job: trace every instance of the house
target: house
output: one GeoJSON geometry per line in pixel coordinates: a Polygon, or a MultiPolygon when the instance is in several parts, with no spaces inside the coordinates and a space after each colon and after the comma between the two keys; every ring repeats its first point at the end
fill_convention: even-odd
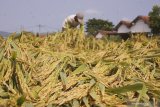
{"type": "Polygon", "coordinates": [[[127,34],[130,33],[130,29],[131,23],[130,21],[120,21],[114,29],[113,31],[109,31],[99,30],[96,36],[96,38],[101,38],[106,35],[110,36],[111,35],[122,35],[123,33],[123,35],[127,33],[127,34]]]}
{"type": "Polygon", "coordinates": [[[139,15],[141,16],[137,16],[134,20],[130,22],[131,21],[121,21],[116,25],[115,29],[120,36],[124,39],[127,39],[130,35],[131,34],[144,33],[148,35],[149,37],[151,33],[151,28],[149,26],[149,16],[143,16],[139,15]]]}
{"type": "Polygon", "coordinates": [[[130,32],[131,22],[129,21],[121,21],[116,25],[115,29],[117,32],[118,33],[123,33],[121,34],[125,33],[129,33],[130,32]]]}
{"type": "Polygon", "coordinates": [[[99,30],[96,36],[96,38],[100,39],[101,38],[105,36],[111,37],[109,36],[111,35],[116,35],[117,33],[117,31],[109,31],[99,30]]]}
{"type": "Polygon", "coordinates": [[[132,22],[131,21],[132,25],[130,28],[131,33],[150,33],[151,32],[151,28],[149,26],[149,16],[137,16],[132,22]]]}
{"type": "Polygon", "coordinates": [[[126,40],[130,35],[130,34],[134,34],[141,33],[151,34],[151,28],[149,26],[149,16],[138,16],[132,21],[125,21],[123,20],[121,21],[115,26],[114,31],[103,31],[101,30],[97,33],[96,38],[101,38],[106,35],[108,35],[110,38],[110,35],[117,35],[121,36],[121,38],[126,40]]]}
{"type": "Polygon", "coordinates": [[[116,25],[115,30],[116,28],[117,33],[121,34],[125,33],[123,34],[128,33],[150,33],[151,32],[151,28],[149,26],[149,16],[137,16],[132,22],[128,21],[121,21],[116,25]]]}

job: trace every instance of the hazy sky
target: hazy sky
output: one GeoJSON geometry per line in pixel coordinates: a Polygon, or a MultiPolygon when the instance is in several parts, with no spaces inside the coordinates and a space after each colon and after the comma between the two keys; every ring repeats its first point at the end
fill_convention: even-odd
{"type": "Polygon", "coordinates": [[[0,0],[0,31],[6,31],[11,32],[20,31],[22,28],[26,30],[33,31],[39,31],[38,26],[39,24],[44,26],[40,28],[41,32],[50,31],[56,31],[60,30],[63,22],[66,16],[73,14],[80,11],[85,13],[85,22],[90,18],[99,18],[111,21],[116,25],[119,21],[123,19],[128,20],[133,20],[136,16],[141,15],[148,15],[148,12],[152,10],[152,6],[156,4],[160,4],[160,0],[0,0]]]}

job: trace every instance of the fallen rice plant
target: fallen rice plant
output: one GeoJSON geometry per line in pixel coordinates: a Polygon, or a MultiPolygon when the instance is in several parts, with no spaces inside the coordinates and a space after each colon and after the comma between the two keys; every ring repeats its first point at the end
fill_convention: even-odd
{"type": "Polygon", "coordinates": [[[133,37],[126,41],[116,42],[107,40],[98,40],[92,37],[85,37],[80,30],[68,30],[70,31],[61,32],[42,38],[38,37],[31,33],[23,32],[17,36],[17,34],[12,34],[6,39],[0,39],[0,106],[9,107],[15,106],[30,107],[34,106],[37,107],[42,107],[46,106],[51,107],[87,107],[94,106],[98,107],[115,106],[119,107],[128,105],[139,106],[139,104],[147,104],[147,106],[156,106],[160,100],[160,38],[157,37],[153,38],[146,38],[145,36],[141,35],[133,37]]]}

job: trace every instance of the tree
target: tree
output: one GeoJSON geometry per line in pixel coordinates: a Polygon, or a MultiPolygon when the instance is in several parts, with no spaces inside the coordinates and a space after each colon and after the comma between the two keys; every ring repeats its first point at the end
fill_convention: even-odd
{"type": "Polygon", "coordinates": [[[153,35],[154,34],[156,34],[160,33],[160,7],[157,5],[153,6],[151,13],[150,11],[149,13],[150,19],[149,24],[152,30],[153,35]]]}
{"type": "Polygon", "coordinates": [[[94,19],[89,19],[86,23],[86,31],[89,33],[87,34],[94,35],[99,31],[97,30],[112,30],[113,26],[114,26],[113,23],[107,20],[98,19],[92,18],[94,19]]]}

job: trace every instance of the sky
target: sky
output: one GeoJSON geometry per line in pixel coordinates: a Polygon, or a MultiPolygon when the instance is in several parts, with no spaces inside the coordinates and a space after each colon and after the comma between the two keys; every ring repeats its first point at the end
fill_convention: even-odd
{"type": "Polygon", "coordinates": [[[67,16],[74,14],[78,12],[83,12],[85,16],[84,22],[85,20],[85,22],[89,19],[90,19],[94,18],[107,20],[111,21],[115,26],[121,20],[132,20],[139,15],[148,15],[148,14],[152,9],[153,5],[160,5],[160,0],[0,0],[0,31],[14,32],[18,32],[22,30],[37,32],[51,32],[60,31],[64,20],[67,16]]]}

